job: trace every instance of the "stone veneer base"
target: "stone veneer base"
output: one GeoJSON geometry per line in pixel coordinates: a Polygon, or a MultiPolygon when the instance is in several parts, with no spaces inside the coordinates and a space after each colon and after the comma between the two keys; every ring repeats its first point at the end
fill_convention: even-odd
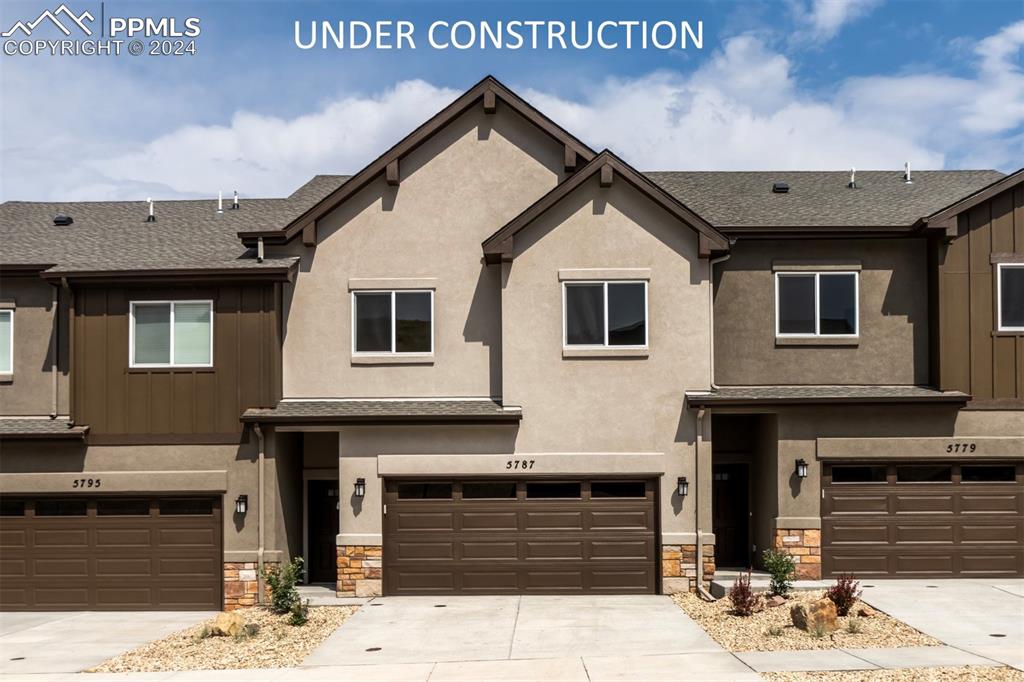
{"type": "Polygon", "coordinates": [[[337,595],[347,597],[373,597],[382,595],[382,546],[349,545],[337,547],[337,595]]]}
{"type": "Polygon", "coordinates": [[[776,529],[774,548],[778,551],[782,551],[792,556],[796,565],[796,578],[806,580],[820,580],[822,575],[821,560],[821,531],[817,529],[776,529]]]}
{"type": "MultiPolygon", "coordinates": [[[[257,605],[258,589],[259,583],[257,573],[257,562],[224,562],[224,600],[223,609],[227,611],[257,605]]],[[[264,566],[276,565],[276,562],[267,562],[264,566]]]]}
{"type": "MultiPolygon", "coordinates": [[[[666,594],[672,594],[680,592],[696,592],[698,571],[696,553],[697,548],[695,544],[686,545],[663,545],[661,566],[662,576],[662,591],[666,594]]],[[[705,588],[709,588],[715,572],[715,547],[711,544],[704,544],[703,549],[703,564],[701,574],[702,582],[705,588]]]]}

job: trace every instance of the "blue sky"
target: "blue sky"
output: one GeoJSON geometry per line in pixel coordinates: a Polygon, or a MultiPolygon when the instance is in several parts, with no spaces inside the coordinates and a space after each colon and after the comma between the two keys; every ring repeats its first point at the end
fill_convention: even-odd
{"type": "MultiPolygon", "coordinates": [[[[107,16],[200,17],[202,29],[195,56],[0,56],[0,90],[4,103],[0,120],[0,198],[32,200],[136,199],[205,196],[236,188],[244,195],[286,195],[313,173],[353,173],[486,73],[494,74],[594,147],[610,147],[642,169],[900,168],[905,160],[918,168],[994,167],[1011,171],[1024,161],[1024,10],[1019,0],[958,2],[814,0],[706,2],[122,2],[110,0],[102,7],[107,16]],[[703,50],[431,50],[424,39],[429,24],[437,19],[480,21],[524,19],[594,21],[635,19],[704,22],[703,50]],[[403,19],[415,22],[418,50],[298,50],[293,41],[294,21],[403,19]]],[[[0,7],[2,29],[59,6],[58,2],[4,2],[0,7]]],[[[72,11],[100,14],[100,2],[67,2],[72,11]]]]}

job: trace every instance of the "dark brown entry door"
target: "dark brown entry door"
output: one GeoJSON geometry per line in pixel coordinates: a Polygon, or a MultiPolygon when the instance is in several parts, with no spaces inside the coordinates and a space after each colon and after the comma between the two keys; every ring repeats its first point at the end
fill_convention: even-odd
{"type": "Polygon", "coordinates": [[[411,481],[389,480],[385,484],[384,563],[384,592],[391,595],[471,593],[475,594],[654,593],[657,587],[656,490],[654,481],[639,480],[497,481],[411,481]]]}
{"type": "Polygon", "coordinates": [[[750,567],[749,500],[748,469],[747,464],[733,464],[714,464],[713,469],[712,508],[712,523],[716,541],[715,552],[716,565],[726,567],[750,567]]]}
{"type": "Polygon", "coordinates": [[[339,485],[337,480],[309,480],[308,485],[308,523],[309,581],[335,583],[337,579],[336,558],[336,540],[339,530],[339,485]]]}
{"type": "Polygon", "coordinates": [[[1024,467],[1019,463],[864,463],[826,464],[823,474],[822,527],[822,563],[825,576],[851,571],[859,576],[884,576],[901,578],[1000,577],[1024,575],[1024,467]]]}
{"type": "Polygon", "coordinates": [[[223,574],[221,498],[194,498],[103,497],[91,498],[24,498],[0,497],[0,607],[4,610],[220,610],[223,574]]]}

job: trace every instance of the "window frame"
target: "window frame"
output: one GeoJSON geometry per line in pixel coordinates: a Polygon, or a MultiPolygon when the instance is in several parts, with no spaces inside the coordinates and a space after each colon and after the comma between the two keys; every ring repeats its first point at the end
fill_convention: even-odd
{"type": "Polygon", "coordinates": [[[996,331],[1003,332],[1024,332],[1024,326],[1004,326],[1002,322],[1002,292],[1001,288],[1002,282],[1002,272],[1003,268],[1016,269],[1024,269],[1024,263],[997,263],[995,276],[996,282],[996,331]]]}
{"type": "Polygon", "coordinates": [[[613,279],[611,280],[568,280],[562,281],[562,329],[563,351],[587,350],[649,350],[649,282],[645,279],[613,279]],[[644,343],[640,345],[609,345],[608,284],[642,284],[644,293],[644,343]],[[602,285],[604,329],[604,344],[569,344],[567,337],[567,290],[569,286],[584,285],[602,285]]]}
{"type": "Polygon", "coordinates": [[[350,291],[351,323],[351,353],[353,357],[400,357],[419,358],[433,357],[435,348],[435,289],[430,289],[418,288],[414,289],[362,289],[350,291]],[[397,331],[396,310],[396,298],[398,293],[427,293],[430,297],[430,351],[397,351],[396,346],[397,331]],[[390,294],[391,307],[391,351],[358,351],[356,343],[357,329],[357,296],[364,294],[390,294]]]}
{"type": "Polygon", "coordinates": [[[860,330],[859,316],[860,310],[859,300],[860,284],[860,273],[855,270],[833,270],[811,271],[791,270],[793,271],[775,271],[775,338],[843,339],[858,339],[860,330]],[[820,276],[835,276],[837,275],[850,275],[854,277],[855,292],[854,301],[854,334],[821,334],[820,289],[820,276]],[[814,276],[814,314],[815,332],[808,333],[781,332],[780,295],[780,279],[784,277],[809,277],[814,276]]]}
{"type": "Polygon", "coordinates": [[[4,308],[0,310],[0,315],[6,314],[10,316],[8,354],[8,369],[4,370],[0,369],[0,376],[11,377],[14,373],[14,343],[15,339],[14,330],[15,310],[12,308],[4,308]]]}
{"type": "Polygon", "coordinates": [[[214,301],[210,299],[178,299],[173,300],[130,300],[129,323],[129,368],[136,369],[173,369],[212,368],[214,357],[214,301]],[[209,356],[211,362],[204,364],[191,363],[187,364],[178,364],[174,362],[175,309],[177,304],[205,304],[209,306],[210,312],[209,356]],[[169,363],[136,363],[135,357],[136,307],[149,305],[170,305],[169,327],[170,331],[169,346],[169,363]]]}

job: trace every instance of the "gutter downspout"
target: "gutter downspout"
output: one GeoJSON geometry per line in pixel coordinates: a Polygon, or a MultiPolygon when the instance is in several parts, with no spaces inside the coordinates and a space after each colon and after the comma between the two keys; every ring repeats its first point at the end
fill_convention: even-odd
{"type": "Polygon", "coordinates": [[[259,423],[254,423],[253,428],[257,438],[258,454],[258,507],[257,520],[258,538],[257,561],[257,603],[262,605],[264,601],[264,589],[263,582],[265,542],[264,503],[264,476],[265,454],[265,438],[259,423]]]}
{"type": "MultiPolygon", "coordinates": [[[[714,313],[713,309],[714,291],[714,280],[713,276],[714,266],[719,263],[726,261],[731,257],[731,253],[709,260],[709,311],[710,333],[710,388],[713,390],[719,388],[715,381],[715,362],[714,339],[714,313]]],[[[730,246],[735,243],[735,239],[729,239],[730,246]]]]}
{"type": "Polygon", "coordinates": [[[695,474],[694,497],[696,541],[696,590],[698,595],[707,601],[717,601],[714,597],[703,588],[703,541],[700,520],[700,491],[701,487],[700,480],[700,446],[703,439],[703,422],[705,414],[705,407],[699,407],[696,418],[697,430],[695,441],[695,474]]]}
{"type": "Polygon", "coordinates": [[[56,419],[58,415],[58,362],[59,344],[58,340],[60,315],[59,312],[59,297],[60,287],[57,283],[53,283],[53,295],[52,299],[53,313],[53,329],[50,342],[51,366],[52,392],[52,407],[50,415],[50,419],[56,419]]]}

